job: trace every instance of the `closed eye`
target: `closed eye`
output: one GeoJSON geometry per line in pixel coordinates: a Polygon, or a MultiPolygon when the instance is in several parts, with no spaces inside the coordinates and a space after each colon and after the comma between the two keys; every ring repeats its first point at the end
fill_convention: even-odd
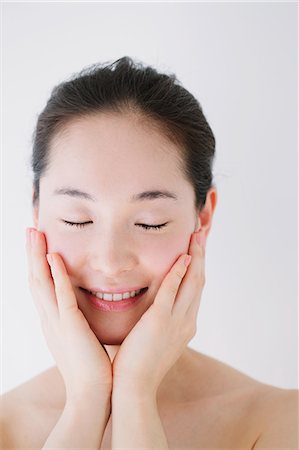
{"type": "MultiPolygon", "coordinates": [[[[159,230],[165,227],[168,223],[169,222],[167,222],[163,224],[153,225],[141,224],[137,223],[136,225],[146,230],[153,229],[159,230]]],[[[92,223],[91,221],[79,223],[71,222],[64,220],[63,221],[64,223],[70,226],[74,226],[82,228],[88,224],[92,223]]]]}
{"type": "Polygon", "coordinates": [[[82,228],[88,224],[93,222],[90,221],[88,222],[79,223],[71,222],[64,220],[63,221],[64,223],[71,226],[82,227],[82,228]]]}
{"type": "Polygon", "coordinates": [[[147,230],[150,229],[156,229],[158,230],[163,228],[168,224],[166,223],[158,225],[152,225],[140,224],[136,224],[136,225],[141,227],[147,230]]]}

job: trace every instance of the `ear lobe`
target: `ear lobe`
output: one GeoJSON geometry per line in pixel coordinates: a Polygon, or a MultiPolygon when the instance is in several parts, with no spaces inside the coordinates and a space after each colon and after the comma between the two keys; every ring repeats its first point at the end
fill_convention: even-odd
{"type": "Polygon", "coordinates": [[[210,196],[212,212],[214,214],[218,199],[218,192],[216,187],[214,186],[210,191],[210,196]]]}

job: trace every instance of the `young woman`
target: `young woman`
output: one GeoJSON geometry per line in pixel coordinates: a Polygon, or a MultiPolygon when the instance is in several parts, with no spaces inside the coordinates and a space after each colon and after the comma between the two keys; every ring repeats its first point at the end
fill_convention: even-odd
{"type": "Polygon", "coordinates": [[[2,432],[3,448],[54,449],[141,449],[226,448],[231,449],[296,448],[296,423],[297,391],[281,389],[261,383],[222,363],[187,347],[196,332],[196,324],[205,277],[206,240],[210,230],[218,194],[211,175],[216,141],[197,100],[178,83],[175,76],[162,74],[125,56],[110,65],[98,65],[55,87],[45,108],[38,118],[32,155],[34,228],[28,229],[27,244],[30,288],[48,345],[57,365],[2,396],[2,432]]]}

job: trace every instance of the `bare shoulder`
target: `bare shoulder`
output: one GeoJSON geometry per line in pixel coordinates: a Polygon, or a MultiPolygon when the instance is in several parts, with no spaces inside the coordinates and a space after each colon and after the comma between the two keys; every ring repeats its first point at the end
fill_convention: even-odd
{"type": "Polygon", "coordinates": [[[25,448],[28,450],[40,448],[40,445],[43,431],[53,428],[59,416],[59,410],[55,392],[55,385],[53,376],[54,372],[52,368],[35,376],[29,380],[5,393],[0,396],[0,416],[1,430],[0,428],[1,449],[18,449],[25,448]]]}
{"type": "Polygon", "coordinates": [[[1,413],[0,419],[1,427],[1,449],[7,449],[5,448],[13,449],[18,448],[19,434],[22,434],[22,430],[29,424],[32,411],[32,407],[31,403],[28,403],[28,382],[23,384],[1,395],[0,399],[1,409],[0,407],[1,413]]]}
{"type": "Polygon", "coordinates": [[[299,425],[298,409],[299,403],[299,390],[295,389],[284,389],[268,386],[260,397],[259,406],[257,411],[262,424],[262,428],[259,436],[254,446],[254,450],[265,449],[279,449],[298,450],[299,446],[299,437],[298,439],[299,425]]]}
{"type": "Polygon", "coordinates": [[[234,434],[234,446],[240,448],[248,448],[256,450],[263,449],[299,449],[298,440],[298,407],[299,391],[295,389],[285,389],[263,383],[225,363],[209,356],[195,353],[194,358],[199,361],[198,372],[200,374],[200,365],[205,367],[205,379],[209,381],[203,384],[206,388],[198,392],[200,410],[211,411],[214,417],[221,408],[223,421],[223,436],[229,429],[232,436],[234,434]]]}

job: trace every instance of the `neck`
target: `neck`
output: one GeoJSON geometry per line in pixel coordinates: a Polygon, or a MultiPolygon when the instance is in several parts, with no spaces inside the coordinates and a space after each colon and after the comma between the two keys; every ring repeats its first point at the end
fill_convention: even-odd
{"type": "Polygon", "coordinates": [[[169,370],[166,374],[161,383],[158,390],[157,395],[157,402],[161,404],[167,405],[167,404],[171,405],[188,401],[188,393],[190,390],[189,381],[190,381],[189,377],[192,372],[193,368],[192,350],[188,347],[186,347],[182,354],[175,363],[169,370]]]}

